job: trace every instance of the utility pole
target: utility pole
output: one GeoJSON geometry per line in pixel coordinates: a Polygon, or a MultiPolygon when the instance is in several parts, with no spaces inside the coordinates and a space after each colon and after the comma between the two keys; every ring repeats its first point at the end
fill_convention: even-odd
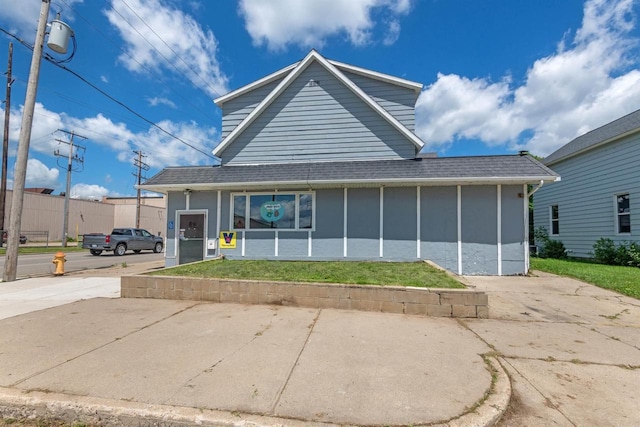
{"type": "MultiPolygon", "coordinates": [[[[4,129],[2,160],[1,170],[0,197],[0,230],[4,230],[5,226],[4,222],[5,216],[7,181],[8,146],[9,142],[10,109],[11,87],[13,83],[12,74],[12,61],[13,45],[10,41],[9,46],[8,57],[7,80],[5,106],[4,129]]],[[[1,237],[0,238],[0,242],[4,243],[4,242],[1,237]]]]}
{"type": "MultiPolygon", "coordinates": [[[[80,146],[73,143],[75,137],[86,139],[86,137],[77,134],[73,131],[59,130],[70,135],[70,141],[65,141],[57,138],[56,141],[69,145],[68,156],[68,162],[66,167],[67,173],[63,218],[62,239],[62,247],[67,247],[68,225],[68,208],[70,195],[71,177],[73,163],[74,161],[82,165],[84,162],[84,155],[85,147],[80,146]],[[76,155],[73,154],[74,148],[76,148],[76,155]],[[78,155],[81,150],[82,154],[78,155]]],[[[53,154],[58,157],[65,155],[60,153],[60,151],[56,149],[53,154]]]]}
{"type": "Polygon", "coordinates": [[[140,228],[140,222],[141,200],[141,191],[139,187],[141,183],[142,174],[142,170],[146,171],[149,170],[149,165],[143,162],[142,160],[145,156],[142,151],[138,151],[134,150],[133,152],[139,156],[134,160],[134,164],[137,168],[137,173],[132,174],[137,177],[137,192],[136,215],[136,228],[140,228]]]}
{"type": "Polygon", "coordinates": [[[23,110],[23,114],[14,173],[14,179],[12,201],[9,222],[8,238],[3,275],[3,282],[16,281],[18,255],[19,237],[20,233],[27,165],[36,97],[46,26],[50,5],[50,0],[42,0],[41,8],[34,45],[29,77],[23,110]]]}

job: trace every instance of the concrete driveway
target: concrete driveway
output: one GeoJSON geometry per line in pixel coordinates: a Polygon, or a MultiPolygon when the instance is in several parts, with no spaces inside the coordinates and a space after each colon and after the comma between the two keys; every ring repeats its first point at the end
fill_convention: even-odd
{"type": "Polygon", "coordinates": [[[512,401],[509,409],[500,422],[499,426],[640,426],[640,301],[575,280],[538,272],[536,277],[465,277],[470,284],[489,293],[490,320],[464,320],[465,324],[501,355],[500,360],[510,375],[512,384],[512,401]]]}

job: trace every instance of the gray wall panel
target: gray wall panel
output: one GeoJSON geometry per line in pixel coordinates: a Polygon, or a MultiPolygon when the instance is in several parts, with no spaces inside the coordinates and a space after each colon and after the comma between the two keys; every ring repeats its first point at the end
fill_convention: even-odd
{"type": "Polygon", "coordinates": [[[245,233],[245,256],[250,258],[275,257],[275,231],[252,231],[245,233]]]}
{"type": "Polygon", "coordinates": [[[461,210],[462,220],[462,274],[494,275],[498,273],[497,262],[497,188],[493,186],[462,186],[462,206],[461,210]]]}
{"type": "Polygon", "coordinates": [[[416,196],[417,192],[416,188],[408,187],[404,188],[384,188],[384,214],[383,218],[384,254],[384,259],[403,260],[417,260],[417,217],[416,196]]]}
{"type": "MultiPolygon", "coordinates": [[[[221,198],[221,232],[226,231],[232,231],[230,220],[230,206],[231,200],[229,191],[222,191],[221,198]]],[[[238,232],[236,238],[236,249],[221,249],[221,254],[232,259],[235,258],[241,258],[242,254],[242,240],[243,232],[238,232]]]]}
{"type": "Polygon", "coordinates": [[[503,275],[525,274],[525,263],[524,254],[525,248],[524,199],[521,197],[525,188],[521,185],[514,185],[512,186],[502,186],[502,226],[501,230],[502,238],[502,271],[503,275]]]}
{"type": "Polygon", "coordinates": [[[316,190],[316,230],[312,234],[312,254],[313,258],[335,258],[343,256],[343,189],[316,190]]]}
{"type": "Polygon", "coordinates": [[[452,271],[457,271],[457,189],[453,186],[446,187],[421,187],[421,258],[430,260],[443,267],[452,271]]]}
{"type": "Polygon", "coordinates": [[[278,258],[308,258],[308,231],[279,231],[278,236],[278,258]]]}
{"type": "Polygon", "coordinates": [[[380,193],[378,188],[368,189],[349,189],[347,209],[348,213],[347,222],[348,251],[346,255],[350,258],[368,259],[373,258],[379,258],[380,217],[379,208],[380,193]]]}

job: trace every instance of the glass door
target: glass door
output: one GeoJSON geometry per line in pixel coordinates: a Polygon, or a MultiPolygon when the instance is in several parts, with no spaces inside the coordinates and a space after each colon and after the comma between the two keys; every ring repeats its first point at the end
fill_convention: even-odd
{"type": "Polygon", "coordinates": [[[204,237],[205,231],[205,214],[203,214],[179,213],[178,244],[178,264],[183,264],[203,260],[205,247],[205,241],[204,237]]]}

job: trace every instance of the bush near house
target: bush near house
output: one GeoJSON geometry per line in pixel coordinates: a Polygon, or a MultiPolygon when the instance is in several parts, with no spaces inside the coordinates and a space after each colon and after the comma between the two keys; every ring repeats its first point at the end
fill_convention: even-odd
{"type": "Polygon", "coordinates": [[[534,232],[535,241],[542,247],[538,252],[539,257],[543,258],[566,259],[567,257],[566,249],[562,241],[550,239],[547,231],[545,227],[538,227],[534,232]]]}
{"type": "Polygon", "coordinates": [[[596,261],[604,264],[626,266],[640,267],[640,245],[636,242],[622,242],[617,245],[612,239],[606,238],[601,238],[593,245],[594,257],[596,261]]]}

